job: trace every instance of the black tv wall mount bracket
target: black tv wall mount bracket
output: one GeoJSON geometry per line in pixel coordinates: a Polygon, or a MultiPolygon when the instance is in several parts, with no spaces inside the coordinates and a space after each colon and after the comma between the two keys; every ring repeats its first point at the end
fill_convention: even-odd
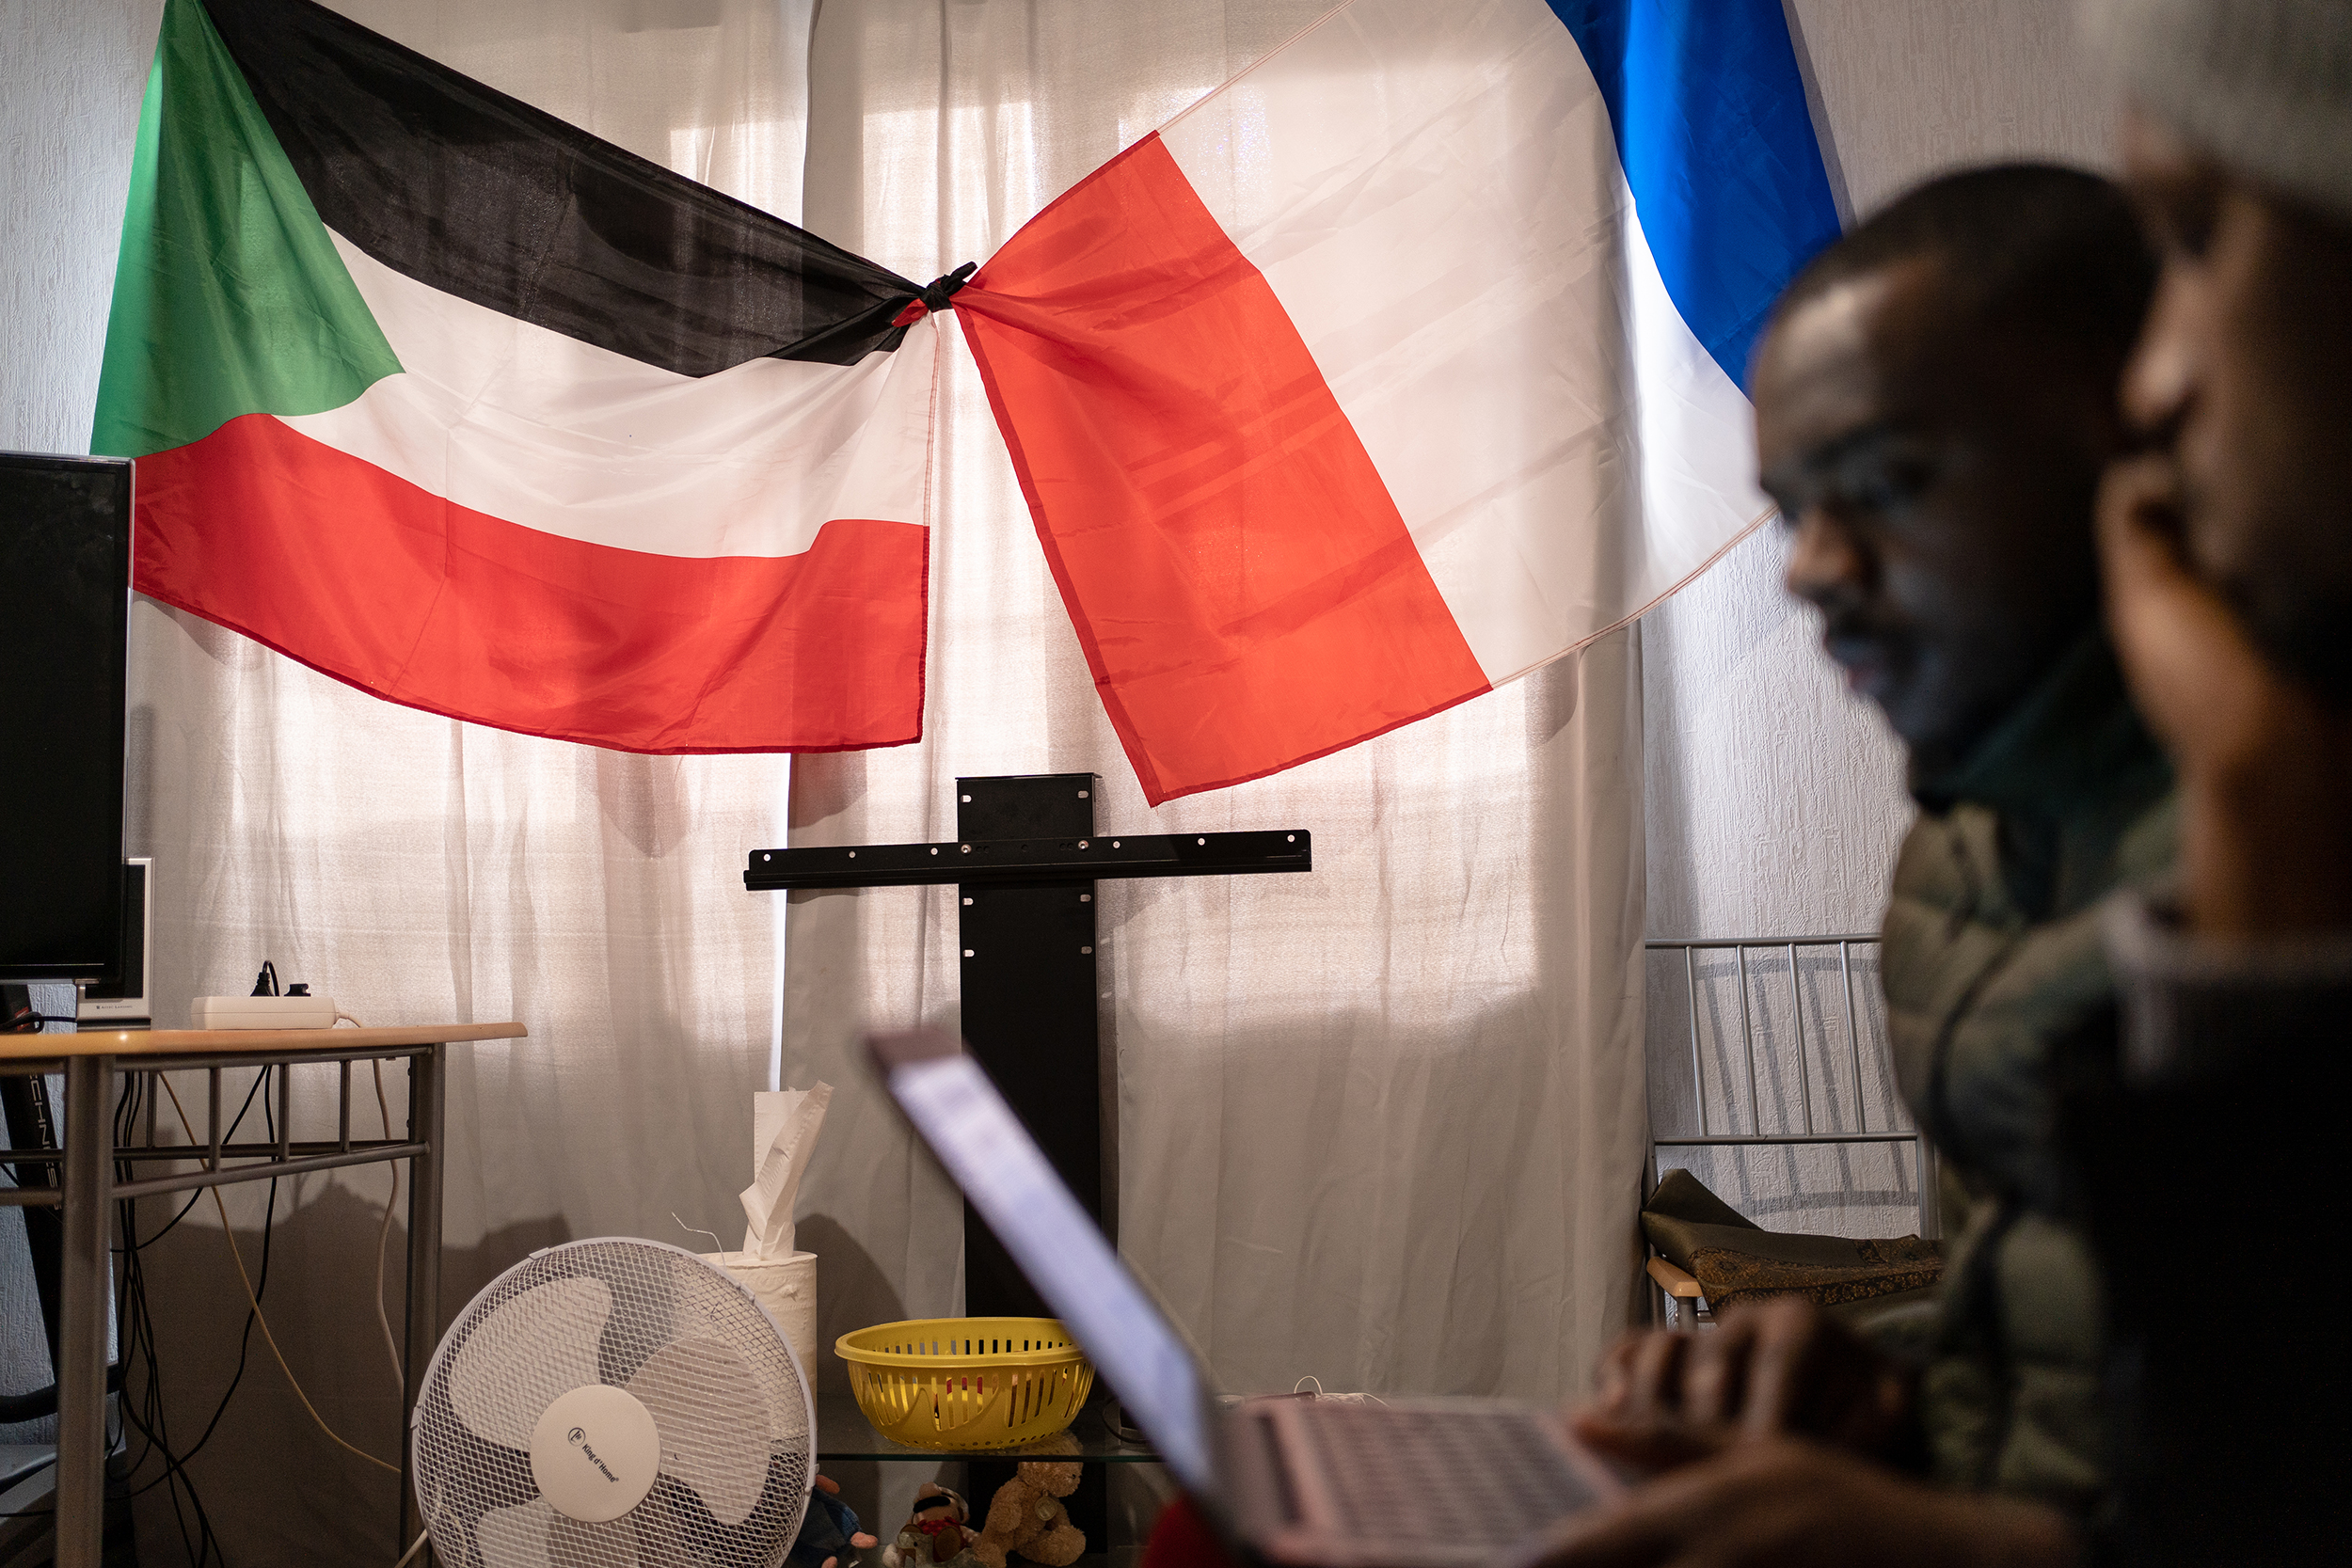
{"type": "MultiPolygon", "coordinates": [[[[967,1044],[1064,1180],[1105,1232],[1116,1239],[1115,1183],[1103,1132],[1116,1115],[1115,1063],[1106,1070],[1099,1032],[1095,888],[1104,879],[1309,872],[1312,869],[1312,839],[1308,830],[1180,834],[1100,834],[1092,818],[1099,780],[1090,773],[959,778],[956,840],[952,842],[761,849],[750,853],[743,880],[751,892],[958,884],[961,1030],[967,1044]]],[[[965,1212],[965,1311],[974,1316],[1051,1316],[995,1236],[967,1205],[965,1212]]],[[[1065,1500],[1072,1521],[1094,1542],[1109,1539],[1105,1467],[1089,1465],[1079,1490],[1065,1500]]],[[[982,1462],[976,1454],[969,1480],[973,1497],[990,1496],[1013,1474],[1011,1461],[982,1462]]]]}
{"type": "MultiPolygon", "coordinates": [[[[1105,879],[1311,872],[1312,834],[1305,829],[1212,833],[1099,834],[1094,824],[1095,774],[1063,774],[959,778],[956,841],[934,843],[758,849],[749,854],[743,883],[751,892],[958,884],[962,1031],[969,1047],[1092,1215],[1115,1234],[1115,1217],[1106,1213],[1102,1119],[1107,1105],[1098,1032],[1095,882],[1105,879]]],[[[1042,1305],[976,1215],[967,1214],[967,1310],[977,1315],[1041,1315],[1042,1305]]]]}

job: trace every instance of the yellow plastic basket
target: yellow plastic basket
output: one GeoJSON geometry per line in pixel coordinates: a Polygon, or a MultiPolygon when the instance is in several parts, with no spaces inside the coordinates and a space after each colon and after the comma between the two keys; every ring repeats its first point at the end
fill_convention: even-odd
{"type": "Polygon", "coordinates": [[[835,1351],[847,1362],[857,1404],[869,1422],[884,1436],[914,1448],[981,1450],[1027,1444],[1062,1432],[1076,1418],[1092,1386],[1094,1370],[1057,1319],[1019,1317],[975,1317],[904,1321],[867,1327],[839,1336],[835,1351]]]}

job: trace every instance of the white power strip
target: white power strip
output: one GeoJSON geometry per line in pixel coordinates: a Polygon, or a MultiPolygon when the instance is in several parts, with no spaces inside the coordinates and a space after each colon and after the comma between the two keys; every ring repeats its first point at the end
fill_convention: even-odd
{"type": "Polygon", "coordinates": [[[337,1010],[331,998],[323,996],[205,996],[193,999],[190,1027],[200,1030],[329,1029],[336,1022],[337,1010]]]}

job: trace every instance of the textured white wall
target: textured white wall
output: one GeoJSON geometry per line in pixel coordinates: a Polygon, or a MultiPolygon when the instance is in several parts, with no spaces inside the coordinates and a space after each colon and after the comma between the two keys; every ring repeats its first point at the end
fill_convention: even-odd
{"type": "Polygon", "coordinates": [[[162,8],[161,0],[0,0],[0,328],[7,335],[0,357],[0,449],[73,453],[87,451],[138,107],[162,8]]]}

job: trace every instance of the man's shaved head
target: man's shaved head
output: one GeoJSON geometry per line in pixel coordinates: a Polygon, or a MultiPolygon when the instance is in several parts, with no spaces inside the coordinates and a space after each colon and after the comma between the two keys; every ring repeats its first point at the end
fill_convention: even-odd
{"type": "Polygon", "coordinates": [[[1762,480],[1793,534],[1788,586],[1822,610],[1824,645],[1855,689],[1879,705],[1922,771],[1933,773],[1963,757],[2095,621],[2098,595],[2090,509],[2101,470],[2123,441],[2114,389],[2145,310],[2155,269],[2123,195],[2096,175],[2046,166],[2005,166],[1942,178],[1898,199],[1813,261],[1778,303],[1752,375],[1762,480]]]}
{"type": "Polygon", "coordinates": [[[1775,323],[1845,282],[1914,260],[1933,261],[1944,276],[1939,293],[1949,311],[1971,324],[2048,334],[2110,367],[2120,367],[2138,333],[2155,279],[2156,262],[2139,233],[2135,211],[2122,190],[2089,171],[2049,165],[2011,163],[1941,177],[1910,191],[1859,224],[1804,268],[1775,304],[1775,323]]]}

